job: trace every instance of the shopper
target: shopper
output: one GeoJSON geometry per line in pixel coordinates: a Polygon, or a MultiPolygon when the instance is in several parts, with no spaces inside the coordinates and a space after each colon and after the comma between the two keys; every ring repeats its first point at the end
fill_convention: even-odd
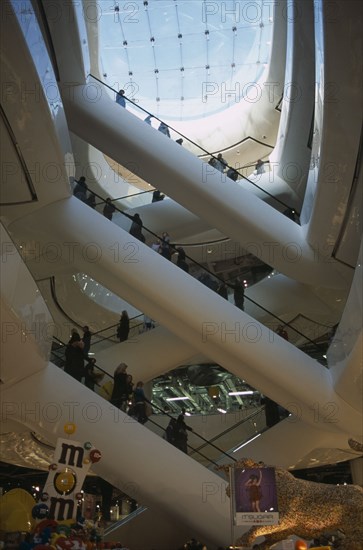
{"type": "Polygon", "coordinates": [[[129,333],[130,329],[130,322],[128,314],[126,310],[123,310],[120,319],[119,324],[117,330],[117,336],[120,342],[125,342],[128,338],[129,333]]]}

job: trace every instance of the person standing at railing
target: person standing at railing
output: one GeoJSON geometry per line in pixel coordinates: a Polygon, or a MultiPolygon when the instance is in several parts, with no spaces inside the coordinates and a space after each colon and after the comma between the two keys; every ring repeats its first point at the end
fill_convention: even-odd
{"type": "Polygon", "coordinates": [[[119,324],[117,328],[117,336],[120,342],[126,341],[128,338],[129,333],[130,329],[130,323],[128,314],[126,310],[123,310],[120,319],[119,324]]]}
{"type": "Polygon", "coordinates": [[[143,225],[142,220],[139,214],[135,213],[131,220],[133,220],[130,228],[129,233],[130,234],[137,239],[144,243],[145,241],[145,237],[142,232],[142,229],[143,225]]]}
{"type": "Polygon", "coordinates": [[[83,202],[87,202],[87,194],[88,188],[85,177],[81,176],[78,181],[76,179],[76,184],[73,191],[73,195],[77,198],[83,202]]]}
{"type": "Polygon", "coordinates": [[[237,181],[238,179],[239,173],[233,168],[229,168],[226,173],[227,177],[234,181],[237,181]]]}
{"type": "Polygon", "coordinates": [[[161,238],[160,254],[165,258],[169,260],[171,260],[170,238],[170,237],[167,232],[163,232],[161,238]]]}
{"type": "Polygon", "coordinates": [[[188,273],[189,273],[189,266],[187,262],[186,261],[186,254],[183,248],[182,247],[178,247],[176,250],[176,251],[178,255],[176,263],[177,266],[181,269],[188,273]]]}
{"type": "Polygon", "coordinates": [[[158,128],[158,132],[159,131],[165,135],[170,138],[170,132],[168,126],[163,122],[161,122],[158,128]]]}
{"type": "Polygon", "coordinates": [[[114,373],[114,382],[113,389],[110,401],[112,405],[113,405],[126,412],[126,408],[128,396],[128,389],[127,370],[128,366],[124,363],[120,363],[116,369],[114,373]]]}
{"type": "Polygon", "coordinates": [[[226,160],[223,157],[221,153],[219,153],[217,157],[217,159],[214,166],[215,169],[222,173],[224,172],[228,164],[226,160]]]}
{"type": "Polygon", "coordinates": [[[99,385],[104,376],[104,373],[100,372],[95,372],[95,366],[97,369],[96,362],[96,358],[92,357],[93,358],[88,358],[88,362],[85,366],[85,386],[94,391],[94,388],[95,384],[99,385]]]}
{"type": "Polygon", "coordinates": [[[125,97],[125,91],[122,89],[120,89],[118,93],[116,95],[116,103],[121,106],[121,107],[126,108],[126,101],[124,95],[125,97]]]}
{"type": "Polygon", "coordinates": [[[86,204],[93,209],[95,209],[96,205],[96,198],[95,196],[91,191],[86,201],[86,204]]]}
{"type": "Polygon", "coordinates": [[[178,417],[176,421],[175,428],[175,441],[174,445],[180,450],[188,455],[187,440],[188,442],[188,431],[193,431],[192,428],[187,426],[184,419],[185,409],[182,409],[182,411],[178,417]]]}
{"type": "Polygon", "coordinates": [[[67,345],[65,352],[66,363],[65,364],[65,372],[80,382],[85,375],[84,362],[84,344],[80,336],[77,332],[72,332],[72,336],[67,345]]]}
{"type": "Polygon", "coordinates": [[[165,197],[166,196],[159,191],[160,190],[155,189],[152,195],[152,203],[157,202],[158,202],[162,201],[165,197]]]}
{"type": "Polygon", "coordinates": [[[226,285],[223,281],[221,281],[218,286],[217,290],[216,291],[220,296],[227,300],[228,300],[228,289],[226,285]]]}
{"type": "Polygon", "coordinates": [[[245,293],[244,283],[239,280],[241,279],[237,279],[234,285],[230,284],[234,291],[234,298],[235,306],[243,311],[244,309],[244,291],[245,293]]]}
{"type": "Polygon", "coordinates": [[[265,171],[264,162],[260,159],[258,159],[256,164],[255,167],[255,175],[260,175],[264,173],[265,173],[265,171]]]}
{"type": "Polygon", "coordinates": [[[137,383],[133,393],[134,404],[132,408],[132,415],[140,424],[145,424],[148,419],[146,412],[146,404],[148,401],[145,395],[143,387],[144,383],[141,381],[137,382],[137,383]]]}
{"type": "Polygon", "coordinates": [[[176,419],[172,418],[170,418],[168,425],[165,430],[165,437],[166,441],[175,446],[176,430],[176,419]]]}
{"type": "Polygon", "coordinates": [[[83,329],[83,335],[82,340],[84,344],[83,352],[84,356],[87,360],[88,357],[88,354],[90,350],[91,342],[91,338],[92,336],[88,326],[84,326],[83,329]]]}
{"type": "Polygon", "coordinates": [[[113,214],[116,210],[115,206],[112,203],[111,198],[107,197],[106,200],[103,210],[103,215],[108,219],[111,221],[112,221],[113,214]]]}

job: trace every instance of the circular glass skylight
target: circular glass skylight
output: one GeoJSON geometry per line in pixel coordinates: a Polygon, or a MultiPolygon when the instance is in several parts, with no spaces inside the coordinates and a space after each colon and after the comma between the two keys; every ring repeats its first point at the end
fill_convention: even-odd
{"type": "Polygon", "coordinates": [[[101,68],[104,81],[116,89],[124,88],[127,97],[157,116],[170,120],[186,120],[204,117],[227,108],[241,99],[249,84],[259,80],[269,61],[272,32],[273,2],[265,0],[216,1],[196,0],[170,0],[124,1],[100,0],[99,5],[99,36],[101,68]]]}

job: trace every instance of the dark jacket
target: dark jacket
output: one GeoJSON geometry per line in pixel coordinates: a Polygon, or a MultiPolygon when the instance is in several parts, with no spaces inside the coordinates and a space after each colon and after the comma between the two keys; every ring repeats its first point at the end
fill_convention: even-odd
{"type": "Polygon", "coordinates": [[[128,338],[130,327],[129,318],[123,315],[120,319],[119,324],[117,330],[117,337],[119,338],[120,342],[126,341],[128,338]]]}
{"type": "Polygon", "coordinates": [[[115,375],[114,380],[114,385],[110,401],[115,406],[119,407],[127,400],[128,396],[128,386],[127,373],[119,373],[115,375]]]}

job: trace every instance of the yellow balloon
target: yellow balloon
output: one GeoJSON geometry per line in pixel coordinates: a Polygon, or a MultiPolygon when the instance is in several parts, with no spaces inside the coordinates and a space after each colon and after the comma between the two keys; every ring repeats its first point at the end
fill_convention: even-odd
{"type": "Polygon", "coordinates": [[[4,531],[11,532],[21,531],[30,532],[34,528],[35,522],[34,518],[32,518],[32,509],[36,503],[33,497],[26,491],[22,489],[14,489],[9,491],[0,497],[0,523],[1,527],[4,531]]]}
{"type": "Polygon", "coordinates": [[[69,422],[64,425],[64,432],[69,435],[72,435],[76,430],[76,424],[72,422],[69,422]]]}
{"type": "Polygon", "coordinates": [[[64,493],[68,494],[75,488],[76,484],[76,476],[71,470],[65,470],[55,475],[54,480],[54,485],[58,493],[64,493]]]}

